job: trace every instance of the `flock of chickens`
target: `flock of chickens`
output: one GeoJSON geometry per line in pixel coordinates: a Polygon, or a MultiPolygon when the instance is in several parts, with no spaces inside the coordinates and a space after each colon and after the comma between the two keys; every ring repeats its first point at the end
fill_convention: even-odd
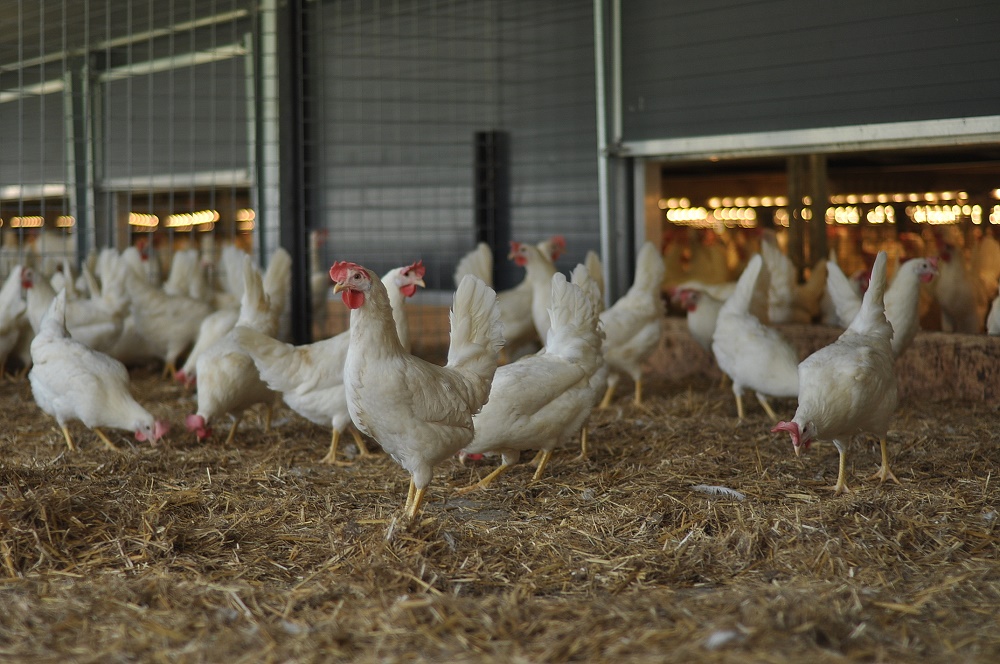
{"type": "MultiPolygon", "coordinates": [[[[314,275],[315,307],[323,307],[329,283],[351,312],[348,331],[301,347],[286,343],[291,257],[277,249],[264,272],[243,251],[227,246],[220,254],[216,286],[208,286],[197,250],[177,251],[167,278],[157,284],[140,249],[105,250],[88,262],[75,280],[68,264],[46,280],[29,267],[17,266],[0,289],[0,361],[13,354],[26,369],[37,406],[56,419],[70,449],[76,449],[67,424],[78,420],[114,448],[102,428],[132,430],[138,440],[157,442],[170,428],[133,399],[126,366],[156,358],[176,380],[197,389],[197,409],[183,424],[201,440],[212,436],[212,424],[229,415],[228,444],[233,438],[246,410],[261,403],[269,410],[279,399],[308,421],[333,429],[325,462],[339,464],[338,443],[347,431],[363,455],[368,453],[361,434],[371,437],[411,476],[404,514],[411,518],[420,510],[435,466],[452,456],[500,455],[499,468],[461,492],[484,488],[518,461],[522,450],[537,450],[535,479],[541,476],[553,452],[579,437],[585,456],[587,421],[594,409],[608,406],[622,374],[634,380],[636,404],[642,401],[642,366],[660,342],[665,311],[661,288],[669,265],[654,245],[647,242],[638,254],[635,281],[626,294],[605,310],[601,261],[593,252],[566,277],[554,265],[565,244],[558,236],[538,245],[511,242],[510,258],[526,272],[518,287],[497,293],[491,287],[493,250],[482,243],[457,265],[447,361],[443,367],[411,355],[405,301],[424,285],[421,262],[397,267],[381,277],[360,265],[342,261],[314,275]]],[[[949,258],[916,258],[900,264],[889,286],[887,255],[878,253],[865,292],[831,260],[818,265],[808,283],[795,287],[791,264],[772,241],[765,241],[734,283],[711,285],[689,280],[669,292],[687,311],[690,330],[731,380],[739,418],[744,418],[743,391],[750,389],[776,424],[771,431],[789,433],[796,454],[817,439],[832,440],[841,454],[836,494],[847,492],[843,446],[854,434],[869,433],[880,438],[883,460],[876,479],[896,481],[886,457],[886,432],[897,402],[894,361],[912,341],[919,325],[920,284],[943,278],[949,258]],[[784,321],[811,294],[815,313],[828,312],[846,330],[834,343],[802,360],[770,322],[784,321]],[[798,398],[798,407],[792,420],[778,423],[768,397],[798,398]]]]}

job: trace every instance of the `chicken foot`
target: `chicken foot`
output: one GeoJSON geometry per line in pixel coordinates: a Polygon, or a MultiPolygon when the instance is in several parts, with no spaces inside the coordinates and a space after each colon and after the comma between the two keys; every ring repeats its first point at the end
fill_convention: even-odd
{"type": "Polygon", "coordinates": [[[98,428],[94,428],[93,430],[97,436],[101,439],[107,449],[114,451],[120,451],[118,447],[114,445],[106,435],[98,428]]]}
{"type": "Polygon", "coordinates": [[[320,463],[328,464],[338,466],[349,466],[353,465],[353,462],[347,461],[341,461],[337,460],[337,451],[341,434],[340,432],[333,428],[332,433],[330,446],[327,454],[320,461],[320,463]]]}
{"type": "Polygon", "coordinates": [[[404,506],[405,513],[408,518],[413,518],[419,510],[423,502],[426,490],[426,487],[421,488],[417,488],[411,476],[407,500],[404,506]]]}
{"type": "Polygon", "coordinates": [[[887,444],[886,437],[882,436],[880,440],[882,463],[878,471],[869,477],[869,479],[877,479],[883,484],[887,479],[891,479],[895,484],[902,484],[890,469],[889,466],[886,443],[887,444]]]}
{"type": "Polygon", "coordinates": [[[349,430],[358,449],[358,453],[359,457],[374,457],[379,456],[375,453],[371,452],[368,448],[359,432],[351,426],[349,430]]]}
{"type": "Polygon", "coordinates": [[[497,477],[506,472],[512,467],[513,463],[509,463],[503,462],[500,466],[477,482],[465,487],[461,488],[456,491],[457,495],[464,495],[478,489],[487,488],[497,477]]]}

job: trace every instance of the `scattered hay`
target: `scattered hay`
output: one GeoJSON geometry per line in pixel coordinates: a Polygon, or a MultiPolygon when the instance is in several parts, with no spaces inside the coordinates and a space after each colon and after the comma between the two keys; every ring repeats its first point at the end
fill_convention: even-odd
{"type": "MultiPolygon", "coordinates": [[[[488,489],[457,498],[453,490],[486,474],[497,460],[438,468],[425,513],[410,525],[398,520],[409,479],[384,455],[348,468],[319,466],[329,434],[283,410],[267,435],[248,417],[232,446],[197,442],[179,427],[155,449],[113,435],[125,452],[109,452],[85,429],[72,427],[82,451],[69,454],[54,423],[35,408],[26,382],[0,385],[6,421],[0,443],[0,658],[48,661],[408,661],[419,659],[466,661],[842,661],[996,661],[1000,656],[997,480],[1000,469],[1000,414],[979,404],[903,404],[889,438],[893,468],[904,484],[880,486],[864,479],[879,463],[877,441],[856,441],[849,450],[849,483],[856,492],[835,499],[822,489],[836,477],[837,455],[832,445],[818,444],[797,460],[786,438],[771,435],[762,412],[738,424],[731,394],[711,381],[693,378],[691,384],[649,384],[646,405],[634,408],[625,387],[612,407],[591,419],[591,458],[576,462],[570,452],[555,456],[543,481],[531,484],[531,467],[517,466],[488,489]],[[744,500],[699,492],[698,485],[725,487],[746,496],[744,500]]],[[[195,408],[193,396],[145,371],[134,376],[139,399],[176,424],[195,408]]]]}

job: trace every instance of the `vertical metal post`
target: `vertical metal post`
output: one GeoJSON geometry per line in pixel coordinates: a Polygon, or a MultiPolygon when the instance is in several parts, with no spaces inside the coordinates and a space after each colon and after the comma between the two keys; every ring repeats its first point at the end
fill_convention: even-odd
{"type": "Polygon", "coordinates": [[[261,0],[257,15],[257,57],[254,75],[256,152],[254,162],[256,169],[257,224],[255,230],[256,249],[262,263],[266,258],[268,249],[277,245],[276,239],[280,232],[282,215],[282,197],[279,147],[280,143],[279,111],[278,0],[261,0]]]}
{"type": "Polygon", "coordinates": [[[309,217],[312,211],[309,198],[313,194],[310,182],[308,151],[311,147],[307,86],[309,82],[308,68],[308,55],[307,4],[305,0],[289,0],[279,6],[277,24],[279,113],[280,161],[280,244],[292,255],[291,332],[294,344],[311,341],[312,319],[310,290],[309,235],[309,217]]]}
{"type": "Polygon", "coordinates": [[[98,246],[95,225],[94,174],[94,161],[90,72],[86,59],[78,59],[64,74],[63,101],[63,111],[66,139],[66,173],[70,215],[75,218],[77,259],[82,260],[89,250],[98,246]]]}
{"type": "Polygon", "coordinates": [[[826,156],[821,154],[812,154],[808,156],[810,184],[809,188],[811,199],[811,218],[809,222],[809,267],[815,266],[818,261],[827,259],[828,249],[825,218],[829,200],[826,156]]]}
{"type": "Polygon", "coordinates": [[[605,34],[604,19],[605,9],[603,0],[594,0],[594,44],[595,62],[596,124],[598,155],[598,182],[600,249],[606,285],[606,300],[610,299],[610,294],[617,291],[614,277],[616,270],[612,268],[613,257],[612,250],[612,232],[610,186],[608,174],[608,153],[607,102],[605,64],[605,34]]]}
{"type": "Polygon", "coordinates": [[[801,155],[795,155],[788,158],[787,162],[789,227],[788,232],[788,254],[796,268],[799,277],[801,277],[802,271],[805,266],[805,233],[803,213],[803,200],[807,190],[807,178],[806,174],[807,158],[801,155]]]}

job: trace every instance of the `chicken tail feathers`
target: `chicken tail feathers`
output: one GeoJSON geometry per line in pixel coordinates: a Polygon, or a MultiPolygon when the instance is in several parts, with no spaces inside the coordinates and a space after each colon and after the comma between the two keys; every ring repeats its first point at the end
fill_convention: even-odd
{"type": "Polygon", "coordinates": [[[636,260],[636,272],[632,288],[638,289],[645,293],[654,292],[658,295],[666,272],[666,265],[661,254],[653,243],[646,241],[641,247],[636,260]]]}
{"type": "Polygon", "coordinates": [[[234,338],[238,345],[250,356],[256,366],[262,380],[273,390],[284,392],[294,389],[298,384],[298,375],[291,370],[294,351],[294,347],[253,329],[243,326],[237,326],[233,332],[234,338]]]}
{"type": "Polygon", "coordinates": [[[763,267],[763,257],[759,254],[755,254],[746,265],[738,280],[734,291],[721,308],[720,314],[744,314],[749,312],[751,302],[754,296],[755,288],[763,267]]]}
{"type": "Polygon", "coordinates": [[[861,299],[855,291],[847,277],[836,262],[828,261],[827,268],[827,289],[833,302],[841,325],[845,327],[849,326],[856,316],[861,305],[861,299]]]}
{"type": "Polygon", "coordinates": [[[493,252],[487,243],[479,242],[475,249],[468,253],[459,261],[454,274],[455,284],[459,284],[465,275],[472,275],[480,279],[490,287],[493,282],[493,252]]]}
{"type": "Polygon", "coordinates": [[[479,401],[479,392],[483,391],[480,403],[485,403],[497,365],[498,353],[504,344],[503,329],[495,292],[481,280],[467,274],[461,281],[454,297],[454,304],[450,313],[451,335],[447,366],[467,376],[473,385],[474,399],[479,401]]]}
{"type": "Polygon", "coordinates": [[[552,276],[551,301],[549,312],[552,323],[546,345],[546,352],[574,362],[581,362],[591,358],[600,358],[603,333],[598,327],[600,308],[600,296],[597,285],[587,274],[586,268],[579,264],[573,273],[573,283],[567,283],[565,276],[559,272],[552,276]]]}
{"type": "Polygon", "coordinates": [[[884,335],[887,339],[891,339],[893,332],[892,327],[887,320],[885,315],[884,298],[886,287],[887,256],[885,251],[880,251],[877,256],[873,268],[868,290],[865,292],[859,312],[850,325],[848,329],[855,332],[868,335],[875,334],[884,335]]]}
{"type": "Polygon", "coordinates": [[[271,308],[279,313],[284,309],[290,291],[292,260],[290,254],[283,248],[278,247],[272,255],[271,259],[263,278],[263,288],[271,302],[271,308]]]}
{"type": "Polygon", "coordinates": [[[243,266],[243,293],[239,318],[237,324],[250,326],[261,330],[270,316],[270,301],[264,289],[262,277],[258,269],[250,258],[246,255],[243,266]]]}
{"type": "MultiPolygon", "coordinates": [[[[584,265],[589,276],[598,287],[599,295],[601,302],[603,303],[606,289],[602,263],[596,252],[589,250],[586,255],[584,265]]],[[[576,279],[572,279],[572,282],[580,285],[576,279]]]]}

